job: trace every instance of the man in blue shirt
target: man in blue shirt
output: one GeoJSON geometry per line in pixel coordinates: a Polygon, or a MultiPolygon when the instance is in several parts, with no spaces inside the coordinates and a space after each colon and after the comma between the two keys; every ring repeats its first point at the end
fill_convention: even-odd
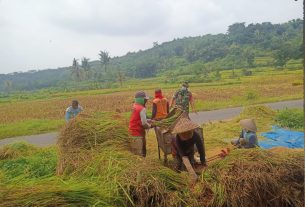
{"type": "Polygon", "coordinates": [[[67,122],[71,119],[75,117],[82,111],[83,111],[83,109],[79,104],[77,100],[73,100],[71,106],[69,106],[66,110],[65,118],[67,122]]]}

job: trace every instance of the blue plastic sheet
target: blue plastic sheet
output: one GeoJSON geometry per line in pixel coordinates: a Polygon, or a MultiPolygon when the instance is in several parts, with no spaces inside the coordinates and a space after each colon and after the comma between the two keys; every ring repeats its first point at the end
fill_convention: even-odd
{"type": "Polygon", "coordinates": [[[272,131],[270,132],[261,133],[261,137],[262,136],[266,138],[266,140],[259,141],[259,146],[263,148],[268,149],[275,147],[279,147],[296,148],[304,148],[304,134],[303,132],[293,131],[281,128],[276,126],[272,126],[272,131]]]}

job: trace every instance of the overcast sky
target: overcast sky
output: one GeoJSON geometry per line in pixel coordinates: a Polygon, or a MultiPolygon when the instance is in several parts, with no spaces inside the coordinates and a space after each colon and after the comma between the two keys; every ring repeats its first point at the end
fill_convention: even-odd
{"type": "Polygon", "coordinates": [[[226,32],[229,25],[236,22],[257,23],[265,22],[280,23],[296,18],[302,18],[302,1],[285,0],[155,0],[0,0],[0,73],[6,73],[36,69],[56,68],[71,65],[74,57],[79,59],[84,56],[94,60],[98,59],[98,51],[103,50],[109,51],[111,56],[120,56],[125,54],[129,51],[136,51],[150,48],[155,40],[161,43],[178,37],[203,35],[209,33],[214,34],[226,32]]]}

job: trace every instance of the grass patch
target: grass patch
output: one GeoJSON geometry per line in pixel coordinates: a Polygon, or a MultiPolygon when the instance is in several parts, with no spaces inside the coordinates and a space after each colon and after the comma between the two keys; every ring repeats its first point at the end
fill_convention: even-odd
{"type": "Polygon", "coordinates": [[[283,127],[287,127],[291,129],[301,130],[302,132],[304,125],[304,113],[303,109],[286,109],[278,112],[276,116],[276,120],[282,128],[283,127]]]}
{"type": "Polygon", "coordinates": [[[29,135],[39,134],[58,130],[64,123],[66,121],[62,120],[58,120],[38,119],[34,119],[32,120],[28,120],[17,122],[4,124],[0,124],[0,139],[1,139],[18,136],[29,135]]]}

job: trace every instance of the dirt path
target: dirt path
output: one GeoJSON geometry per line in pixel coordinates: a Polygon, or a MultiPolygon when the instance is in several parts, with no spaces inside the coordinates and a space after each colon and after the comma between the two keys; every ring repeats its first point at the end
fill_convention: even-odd
{"type": "MultiPolygon", "coordinates": [[[[243,108],[244,107],[236,107],[234,108],[222,109],[218,110],[198,112],[198,114],[191,114],[190,116],[193,121],[199,124],[205,123],[210,121],[223,120],[229,119],[235,116],[239,115],[243,108]]],[[[37,135],[23,136],[11,138],[4,139],[0,140],[0,146],[3,145],[18,141],[24,141],[40,146],[46,146],[51,145],[56,143],[57,137],[57,132],[53,132],[51,133],[41,134],[37,135]]],[[[303,100],[296,100],[292,101],[286,101],[273,103],[269,103],[265,104],[275,110],[287,108],[302,108],[303,106],[303,100]]]]}
{"type": "Polygon", "coordinates": [[[21,136],[18,137],[8,138],[0,140],[0,146],[3,145],[18,141],[25,141],[31,144],[34,144],[40,146],[46,146],[51,145],[56,143],[57,139],[57,132],[53,132],[51,133],[41,134],[37,135],[21,136]]]}
{"type": "MultiPolygon", "coordinates": [[[[218,109],[220,110],[206,111],[198,112],[198,114],[190,114],[191,119],[195,122],[199,124],[205,123],[211,121],[224,120],[229,119],[238,115],[239,115],[243,108],[244,107],[234,107],[236,108],[218,109]]],[[[260,105],[266,105],[270,107],[275,110],[283,109],[288,108],[303,108],[303,100],[292,100],[294,101],[289,101],[277,102],[273,103],[259,104],[260,105]]]]}

